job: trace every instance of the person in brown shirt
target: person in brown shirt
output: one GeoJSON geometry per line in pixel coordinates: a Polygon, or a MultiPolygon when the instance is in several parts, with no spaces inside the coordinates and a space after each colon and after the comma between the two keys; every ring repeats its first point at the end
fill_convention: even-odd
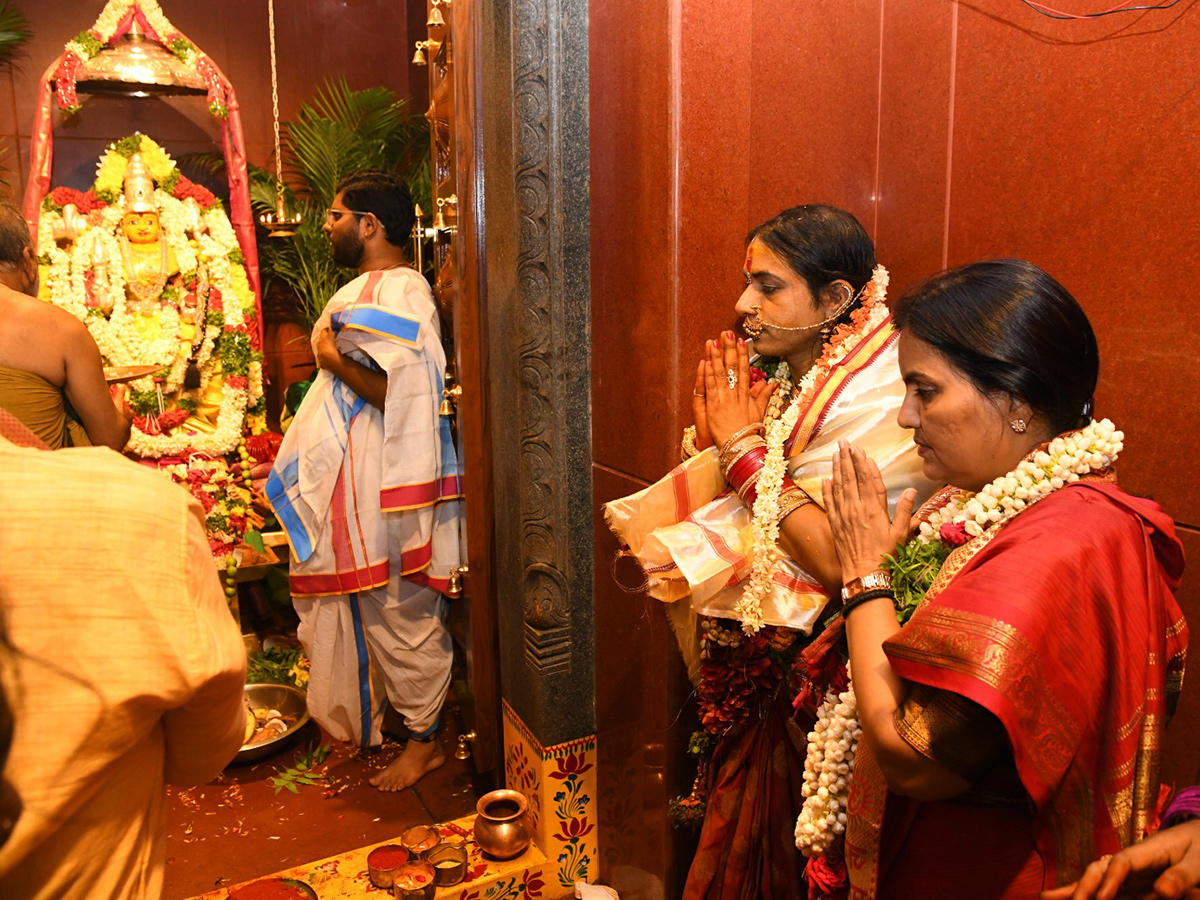
{"type": "MultiPolygon", "coordinates": [[[[243,644],[224,597],[203,528],[199,505],[183,488],[105,448],[71,448],[48,453],[20,423],[0,409],[0,614],[6,634],[0,645],[0,684],[11,715],[11,746],[0,779],[0,839],[0,896],[8,900],[154,900],[160,896],[166,855],[165,783],[188,786],[209,782],[234,757],[244,738],[243,687],[246,662],[243,644]]],[[[3,717],[0,713],[0,747],[5,741],[3,717]]]]}

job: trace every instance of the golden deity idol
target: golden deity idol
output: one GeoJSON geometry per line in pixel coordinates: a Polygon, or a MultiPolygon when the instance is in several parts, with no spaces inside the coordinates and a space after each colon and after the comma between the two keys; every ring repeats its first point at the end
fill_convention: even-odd
{"type": "Polygon", "coordinates": [[[102,158],[91,190],[54,189],[44,205],[39,232],[55,239],[40,248],[47,299],[66,308],[87,324],[108,365],[116,367],[156,366],[157,372],[131,383],[131,404],[137,413],[129,449],[145,456],[173,456],[196,452],[218,456],[235,450],[246,426],[257,428],[263,414],[261,356],[252,343],[256,336],[255,301],[232,227],[217,197],[183,177],[165,150],[145,136],[135,135],[111,145],[102,158]]]}

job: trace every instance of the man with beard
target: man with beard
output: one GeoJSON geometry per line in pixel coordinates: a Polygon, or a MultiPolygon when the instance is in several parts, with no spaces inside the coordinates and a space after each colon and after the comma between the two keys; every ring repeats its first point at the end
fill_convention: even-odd
{"type": "Polygon", "coordinates": [[[307,705],[314,718],[336,739],[357,741],[363,748],[380,744],[383,715],[389,701],[403,718],[411,736],[405,747],[370,783],[384,790],[403,790],[443,763],[445,753],[435,738],[451,672],[452,643],[443,623],[447,581],[460,555],[460,474],[448,421],[438,415],[445,365],[438,313],[425,277],[406,265],[404,249],[416,218],[408,188],[397,175],[362,171],[342,180],[324,226],[336,262],[359,269],[359,276],[332,297],[314,328],[312,343],[321,371],[291,422],[266,489],[292,548],[291,590],[300,620],[299,637],[312,663],[307,705]]]}

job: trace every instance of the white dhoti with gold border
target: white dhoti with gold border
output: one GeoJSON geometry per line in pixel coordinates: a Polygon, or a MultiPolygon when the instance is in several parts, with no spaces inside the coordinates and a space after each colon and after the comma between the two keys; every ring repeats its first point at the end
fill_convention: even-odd
{"type": "Polygon", "coordinates": [[[389,698],[415,735],[435,727],[450,679],[451,642],[443,623],[448,578],[461,559],[461,476],[448,421],[438,414],[445,364],[437,313],[427,284],[420,274],[404,268],[364,273],[333,296],[313,332],[330,325],[341,353],[388,376],[384,411],[369,405],[327,371],[320,372],[290,426],[266,487],[292,549],[291,590],[301,620],[300,637],[312,664],[308,700],[311,715],[336,738],[379,744],[382,715],[389,698]]]}

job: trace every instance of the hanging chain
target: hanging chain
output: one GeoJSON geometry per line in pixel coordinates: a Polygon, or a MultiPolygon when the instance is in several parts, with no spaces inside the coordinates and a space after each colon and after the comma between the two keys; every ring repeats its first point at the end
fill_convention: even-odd
{"type": "Polygon", "coordinates": [[[273,0],[268,0],[272,92],[273,114],[274,146],[276,165],[276,173],[277,213],[282,215],[283,209],[284,185],[282,173],[282,166],[277,79],[276,42],[274,5],[273,0]]]}

